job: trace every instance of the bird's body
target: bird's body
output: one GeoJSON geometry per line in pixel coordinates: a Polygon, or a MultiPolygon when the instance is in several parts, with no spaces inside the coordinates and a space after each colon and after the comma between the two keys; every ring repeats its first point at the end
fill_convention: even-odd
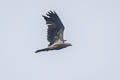
{"type": "Polygon", "coordinates": [[[63,39],[64,26],[61,21],[59,17],[58,16],[54,10],[54,12],[50,11],[46,14],[48,16],[43,16],[46,21],[46,23],[48,26],[48,34],[47,32],[48,36],[47,34],[47,39],[50,43],[48,46],[48,48],[37,50],[35,53],[43,51],[55,50],[59,50],[63,48],[65,48],[69,46],[73,46],[69,43],[65,43],[66,40],[63,39]]]}

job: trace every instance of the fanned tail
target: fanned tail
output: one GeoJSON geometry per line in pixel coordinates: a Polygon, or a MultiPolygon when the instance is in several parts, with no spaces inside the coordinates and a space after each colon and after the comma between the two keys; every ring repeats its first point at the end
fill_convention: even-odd
{"type": "Polygon", "coordinates": [[[45,48],[43,49],[42,49],[35,51],[35,53],[42,52],[42,51],[46,51],[51,50],[49,48],[45,48]]]}

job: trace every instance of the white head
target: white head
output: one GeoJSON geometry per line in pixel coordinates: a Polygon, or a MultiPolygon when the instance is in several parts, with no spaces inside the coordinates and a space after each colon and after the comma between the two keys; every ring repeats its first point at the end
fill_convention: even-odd
{"type": "Polygon", "coordinates": [[[71,46],[73,45],[69,43],[64,43],[64,44],[66,47],[71,46]]]}

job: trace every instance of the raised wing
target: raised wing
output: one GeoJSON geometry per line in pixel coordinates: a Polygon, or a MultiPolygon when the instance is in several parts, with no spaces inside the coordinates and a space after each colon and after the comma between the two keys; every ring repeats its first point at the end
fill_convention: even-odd
{"type": "Polygon", "coordinates": [[[43,14],[43,16],[46,21],[47,26],[48,24],[48,34],[47,32],[48,36],[47,34],[47,40],[50,42],[49,46],[56,42],[58,40],[64,41],[63,40],[63,35],[64,27],[60,19],[56,13],[55,11],[49,11],[46,15],[48,16],[44,16],[43,14]]]}

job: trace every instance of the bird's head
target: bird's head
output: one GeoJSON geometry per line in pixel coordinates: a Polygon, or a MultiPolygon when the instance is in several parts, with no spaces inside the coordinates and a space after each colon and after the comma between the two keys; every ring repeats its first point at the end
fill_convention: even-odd
{"type": "Polygon", "coordinates": [[[72,46],[73,45],[69,43],[65,43],[67,47],[68,46],[72,46]]]}
{"type": "Polygon", "coordinates": [[[67,40],[64,40],[65,43],[67,40]]]}

